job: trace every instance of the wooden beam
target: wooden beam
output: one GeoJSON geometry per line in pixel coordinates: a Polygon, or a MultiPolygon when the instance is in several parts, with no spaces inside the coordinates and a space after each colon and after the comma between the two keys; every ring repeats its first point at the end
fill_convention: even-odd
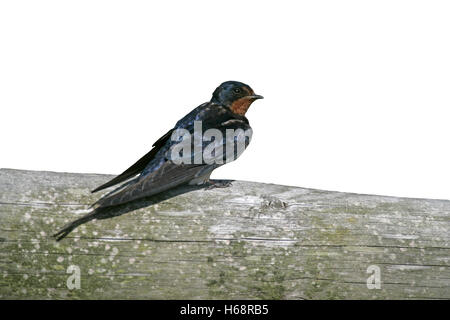
{"type": "Polygon", "coordinates": [[[229,188],[208,190],[180,189],[165,195],[139,201],[81,224],[62,241],[56,242],[51,236],[65,224],[89,213],[89,205],[100,197],[88,191],[112,178],[107,175],[42,172],[0,169],[0,299],[116,299],[409,299],[450,299],[450,231],[450,201],[402,198],[344,193],[240,181],[234,181],[229,188]],[[380,286],[377,290],[376,274],[379,269],[380,286]],[[79,269],[79,289],[75,281],[77,273],[79,269]]]}

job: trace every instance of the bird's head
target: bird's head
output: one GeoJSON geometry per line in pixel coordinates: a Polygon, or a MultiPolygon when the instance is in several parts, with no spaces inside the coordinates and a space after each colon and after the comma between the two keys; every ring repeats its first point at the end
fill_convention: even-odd
{"type": "Polygon", "coordinates": [[[241,115],[245,115],[248,109],[253,102],[258,99],[262,99],[263,97],[259,95],[256,95],[251,87],[243,83],[235,81],[228,81],[223,83],[214,91],[211,101],[212,102],[223,105],[230,108],[232,112],[241,115]]]}

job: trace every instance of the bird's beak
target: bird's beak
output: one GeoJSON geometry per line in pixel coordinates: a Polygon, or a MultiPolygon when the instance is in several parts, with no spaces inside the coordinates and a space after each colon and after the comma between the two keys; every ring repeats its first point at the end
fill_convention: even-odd
{"type": "Polygon", "coordinates": [[[247,96],[248,99],[252,99],[255,100],[259,99],[263,99],[264,97],[260,95],[251,95],[247,96]]]}

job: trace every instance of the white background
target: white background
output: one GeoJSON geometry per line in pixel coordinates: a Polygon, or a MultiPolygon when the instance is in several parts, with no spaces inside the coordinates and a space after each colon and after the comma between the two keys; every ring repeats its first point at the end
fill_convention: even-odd
{"type": "Polygon", "coordinates": [[[0,167],[73,172],[119,173],[148,151],[152,144],[190,110],[209,99],[213,90],[224,80],[237,80],[247,83],[266,99],[254,102],[247,115],[254,130],[252,143],[240,159],[215,171],[213,178],[239,179],[350,192],[450,199],[449,109],[450,105],[450,6],[448,1],[156,1],[79,1],[0,1],[0,74],[1,142],[0,167]]]}

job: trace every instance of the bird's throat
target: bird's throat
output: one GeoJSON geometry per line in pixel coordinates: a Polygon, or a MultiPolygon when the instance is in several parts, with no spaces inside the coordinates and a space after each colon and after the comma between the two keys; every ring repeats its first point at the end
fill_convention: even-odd
{"type": "Polygon", "coordinates": [[[252,103],[254,100],[255,99],[242,98],[233,102],[230,107],[233,113],[244,116],[252,103]]]}

